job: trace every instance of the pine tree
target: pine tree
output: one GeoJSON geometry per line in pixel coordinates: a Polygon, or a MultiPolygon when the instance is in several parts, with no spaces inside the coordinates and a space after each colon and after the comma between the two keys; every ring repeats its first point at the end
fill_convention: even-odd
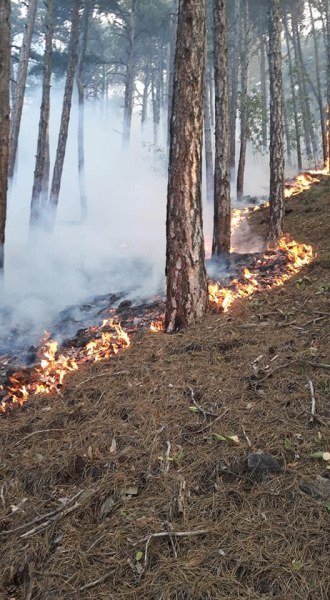
{"type": "Polygon", "coordinates": [[[0,278],[2,277],[4,265],[5,228],[6,222],[7,198],[8,172],[9,150],[9,124],[10,102],[10,48],[11,44],[10,37],[10,22],[11,4],[10,0],[0,0],[0,278]]]}

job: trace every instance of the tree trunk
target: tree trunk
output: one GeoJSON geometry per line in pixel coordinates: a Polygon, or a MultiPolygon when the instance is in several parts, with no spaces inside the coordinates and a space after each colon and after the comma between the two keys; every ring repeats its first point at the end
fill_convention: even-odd
{"type": "Polygon", "coordinates": [[[321,129],[322,143],[323,159],[324,163],[326,162],[327,154],[326,129],[325,116],[323,101],[321,82],[320,74],[321,72],[320,68],[319,51],[316,31],[313,13],[311,0],[309,0],[310,21],[311,21],[313,40],[314,44],[315,60],[316,77],[317,87],[317,100],[319,108],[321,129]]]}
{"type": "Polygon", "coordinates": [[[297,76],[297,80],[299,89],[299,101],[304,133],[305,148],[308,162],[311,162],[313,154],[312,150],[309,119],[308,118],[308,112],[306,100],[306,88],[303,77],[302,68],[299,52],[299,36],[297,23],[295,18],[292,16],[291,20],[292,28],[292,36],[295,58],[295,64],[297,76]]]}
{"type": "Polygon", "coordinates": [[[42,98],[40,112],[39,127],[37,147],[36,161],[31,203],[30,222],[31,226],[39,225],[42,214],[45,209],[48,197],[49,179],[49,128],[50,106],[50,97],[52,66],[52,48],[54,28],[54,0],[47,0],[47,12],[45,28],[45,46],[43,72],[43,79],[42,98]]]}
{"type": "Polygon", "coordinates": [[[284,155],[283,122],[283,95],[282,72],[281,39],[280,0],[271,0],[271,4],[269,22],[269,66],[270,88],[270,200],[270,220],[268,238],[271,243],[276,242],[283,235],[284,207],[284,155]]]}
{"type": "Polygon", "coordinates": [[[295,81],[294,82],[292,59],[291,54],[290,43],[290,39],[287,21],[286,14],[283,20],[285,30],[285,34],[287,49],[288,62],[290,82],[291,93],[293,108],[294,118],[295,132],[295,136],[297,155],[297,161],[298,171],[302,171],[302,157],[300,137],[299,119],[298,116],[297,103],[295,81]]]}
{"type": "Polygon", "coordinates": [[[178,0],[173,0],[172,5],[171,33],[170,42],[169,62],[168,85],[168,123],[167,144],[168,150],[170,145],[170,132],[171,118],[173,95],[174,69],[174,65],[176,42],[177,33],[178,15],[178,0]]]}
{"type": "Polygon", "coordinates": [[[212,255],[228,254],[230,250],[231,224],[230,172],[230,129],[229,106],[228,75],[228,53],[227,30],[226,8],[225,0],[214,0],[214,53],[215,75],[215,168],[214,191],[214,227],[213,234],[212,255]]]}
{"type": "Polygon", "coordinates": [[[153,142],[156,147],[158,143],[158,136],[160,121],[161,97],[161,78],[162,76],[161,67],[158,63],[157,66],[153,68],[152,81],[152,97],[153,119],[153,142]]]}
{"type": "MultiPolygon", "coordinates": [[[[90,15],[93,9],[94,2],[91,0],[85,0],[82,28],[82,32],[79,53],[77,68],[77,76],[76,80],[78,93],[78,170],[81,213],[81,221],[86,221],[88,210],[88,204],[85,175],[85,159],[84,136],[84,122],[85,100],[85,95],[83,79],[83,69],[86,52],[88,37],[88,32],[90,15]]],[[[105,73],[103,73],[103,85],[106,86],[106,80],[105,73]]],[[[103,97],[105,96],[105,89],[104,89],[103,97]]]]}
{"type": "Polygon", "coordinates": [[[230,163],[233,173],[235,172],[236,160],[236,133],[237,111],[238,85],[239,67],[240,59],[239,46],[238,42],[240,29],[239,25],[240,19],[240,0],[235,0],[235,18],[233,40],[234,49],[233,53],[231,69],[231,81],[230,104],[230,163]]]}
{"type": "Polygon", "coordinates": [[[136,6],[137,0],[131,0],[131,9],[127,25],[129,40],[126,74],[125,89],[124,106],[123,129],[122,148],[128,148],[130,141],[132,116],[133,112],[133,100],[135,76],[135,40],[136,18],[136,6]]]}
{"type": "Polygon", "coordinates": [[[327,128],[326,132],[327,138],[327,159],[326,164],[329,175],[330,173],[330,6],[328,1],[326,4],[326,20],[327,42],[327,93],[327,128]]]}
{"type": "Polygon", "coordinates": [[[148,114],[148,99],[149,95],[150,79],[150,66],[148,65],[145,72],[144,86],[143,93],[142,101],[141,122],[141,126],[143,132],[143,130],[147,120],[148,114]]]}
{"type": "MultiPolygon", "coordinates": [[[[262,145],[264,150],[266,150],[268,141],[267,136],[267,126],[268,122],[267,107],[267,93],[266,70],[266,58],[265,43],[264,34],[262,30],[260,36],[260,63],[261,85],[262,107],[262,145]]],[[[261,20],[261,27],[263,23],[263,20],[261,20]]]]}
{"type": "Polygon", "coordinates": [[[214,171],[213,160],[212,137],[210,110],[209,80],[210,75],[208,68],[207,51],[206,54],[206,67],[204,83],[204,137],[205,141],[204,145],[205,151],[205,161],[206,183],[206,197],[208,203],[212,203],[214,196],[214,171]]]}
{"type": "Polygon", "coordinates": [[[54,167],[49,201],[50,205],[49,208],[50,212],[49,217],[49,227],[53,228],[55,224],[56,215],[64,163],[70,118],[75,71],[77,63],[77,52],[79,33],[79,12],[81,0],[74,0],[74,4],[72,9],[69,57],[63,103],[60,127],[57,149],[54,167]]]}
{"type": "Polygon", "coordinates": [[[177,39],[174,65],[173,100],[171,121],[167,216],[167,246],[166,261],[167,293],[165,327],[167,332],[173,332],[182,328],[202,317],[208,308],[208,294],[205,265],[205,256],[202,217],[201,186],[203,111],[203,86],[205,62],[205,0],[180,0],[179,7],[177,39]]]}
{"type": "Polygon", "coordinates": [[[243,9],[241,33],[241,124],[240,147],[240,152],[237,176],[237,195],[238,199],[242,198],[244,194],[244,180],[246,156],[248,128],[248,81],[249,59],[249,40],[248,29],[249,15],[248,0],[243,0],[243,9]]]}
{"type": "Polygon", "coordinates": [[[5,226],[6,224],[7,199],[8,175],[9,149],[9,126],[10,104],[10,75],[11,47],[10,24],[11,3],[10,0],[0,0],[0,279],[2,279],[4,267],[5,226]]]}
{"type": "Polygon", "coordinates": [[[29,57],[35,20],[37,7],[37,0],[30,0],[27,15],[27,21],[25,27],[20,54],[17,78],[15,89],[15,93],[12,110],[10,128],[9,159],[9,178],[11,179],[14,175],[20,127],[23,108],[25,91],[28,69],[29,57]]]}
{"type": "Polygon", "coordinates": [[[287,161],[291,166],[291,146],[290,133],[289,120],[287,106],[284,97],[283,98],[283,103],[284,121],[285,133],[286,145],[286,149],[287,161]]]}

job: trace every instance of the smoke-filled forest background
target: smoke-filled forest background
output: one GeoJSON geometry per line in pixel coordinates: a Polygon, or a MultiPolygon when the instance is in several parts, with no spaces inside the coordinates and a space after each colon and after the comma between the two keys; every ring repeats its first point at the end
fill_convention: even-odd
{"type": "MultiPolygon", "coordinates": [[[[177,0],[88,0],[82,5],[78,2],[28,2],[12,1],[11,64],[11,129],[16,126],[18,146],[10,155],[10,178],[6,232],[5,285],[1,300],[3,327],[12,326],[19,320],[24,329],[38,333],[60,309],[94,295],[122,290],[134,291],[134,298],[147,298],[164,287],[165,225],[169,120],[172,92],[172,76],[177,18],[177,0]],[[62,177],[53,195],[54,167],[58,145],[64,89],[69,76],[72,44],[76,44],[76,59],[72,76],[73,94],[62,177]],[[45,66],[48,58],[51,62],[49,129],[49,145],[41,151],[37,144],[42,88],[45,83],[45,66]],[[33,196],[40,153],[50,153],[44,193],[33,196]],[[52,29],[51,52],[47,59],[47,36],[52,29]],[[21,119],[15,107],[19,102],[19,94],[23,94],[21,119]],[[72,39],[76,13],[76,40],[72,39]],[[24,85],[23,60],[27,70],[24,85]]],[[[269,97],[268,64],[268,1],[228,1],[229,71],[232,184],[232,200],[249,203],[247,196],[267,197],[269,185],[268,128],[269,97]]],[[[286,156],[286,175],[290,176],[300,170],[322,164],[326,157],[325,127],[327,82],[326,3],[321,0],[286,0],[282,2],[283,16],[282,50],[283,60],[286,156]]],[[[204,224],[207,248],[212,235],[214,139],[214,92],[213,75],[212,8],[209,2],[207,25],[208,39],[204,102],[204,224]]],[[[237,247],[243,252],[259,246],[246,231],[237,247]]]]}

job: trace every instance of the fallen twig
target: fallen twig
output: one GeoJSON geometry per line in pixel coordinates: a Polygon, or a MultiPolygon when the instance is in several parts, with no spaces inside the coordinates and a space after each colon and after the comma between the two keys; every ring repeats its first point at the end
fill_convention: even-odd
{"type": "Polygon", "coordinates": [[[167,448],[165,453],[164,468],[164,473],[168,473],[170,465],[170,459],[171,445],[170,441],[167,441],[167,448]]]}
{"type": "Polygon", "coordinates": [[[111,570],[106,573],[101,577],[100,578],[89,583],[84,585],[85,586],[80,587],[80,591],[88,590],[93,588],[100,584],[104,583],[108,579],[115,573],[114,569],[111,570]]]}
{"type": "Polygon", "coordinates": [[[81,506],[80,502],[75,504],[75,505],[68,508],[64,509],[56,515],[44,522],[43,522],[32,529],[26,532],[20,536],[20,539],[25,539],[43,531],[50,526],[50,525],[68,515],[81,506]]]}
{"type": "Polygon", "coordinates": [[[202,428],[194,432],[196,434],[202,433],[203,432],[213,425],[218,421],[225,416],[225,415],[229,410],[229,408],[226,408],[221,415],[218,416],[214,421],[210,422],[202,428]]]}
{"type": "Polygon", "coordinates": [[[31,433],[17,441],[14,445],[15,446],[19,445],[19,444],[35,435],[44,433],[55,432],[64,432],[64,429],[44,429],[46,430],[41,430],[35,431],[31,433]]]}
{"type": "Polygon", "coordinates": [[[274,369],[267,374],[261,379],[256,382],[258,384],[263,382],[264,381],[276,372],[283,369],[288,367],[300,361],[301,360],[298,359],[291,361],[274,369]]]}
{"type": "Polygon", "coordinates": [[[86,383],[97,378],[107,376],[107,377],[111,376],[115,376],[125,374],[129,374],[129,371],[119,371],[112,373],[107,372],[109,371],[105,371],[101,373],[99,373],[84,380],[77,385],[76,388],[77,389],[81,387],[86,383]]]}
{"type": "Polygon", "coordinates": [[[247,434],[246,433],[246,432],[243,425],[242,426],[242,431],[245,438],[250,449],[251,447],[252,449],[252,445],[250,440],[247,434]]]}
{"type": "Polygon", "coordinates": [[[315,368],[322,368],[328,370],[330,369],[330,365],[322,363],[315,363],[308,361],[303,360],[302,362],[305,364],[307,364],[315,368]]]}
{"type": "Polygon", "coordinates": [[[196,402],[194,393],[193,389],[189,386],[188,385],[189,392],[190,390],[191,399],[194,405],[199,412],[203,414],[204,418],[205,418],[208,416],[215,418],[217,417],[217,415],[204,409],[203,407],[196,402]]]}
{"type": "Polygon", "coordinates": [[[31,521],[21,525],[18,527],[13,529],[0,532],[0,537],[3,537],[7,535],[21,531],[46,519],[52,519],[63,512],[67,506],[76,501],[83,494],[83,490],[81,490],[68,501],[65,506],[60,507],[55,510],[35,518],[31,521]]]}
{"type": "Polygon", "coordinates": [[[310,424],[314,423],[315,419],[316,403],[315,397],[314,388],[312,381],[309,379],[308,378],[308,383],[310,391],[311,397],[311,416],[309,420],[310,424]]]}
{"type": "Polygon", "coordinates": [[[174,552],[177,558],[176,550],[173,545],[173,537],[189,537],[208,534],[210,530],[201,530],[181,532],[177,532],[168,530],[170,531],[164,531],[151,534],[141,539],[133,545],[135,546],[142,543],[146,542],[144,554],[144,562],[145,566],[147,565],[148,553],[148,549],[150,544],[153,539],[158,538],[169,537],[171,541],[174,552]]]}

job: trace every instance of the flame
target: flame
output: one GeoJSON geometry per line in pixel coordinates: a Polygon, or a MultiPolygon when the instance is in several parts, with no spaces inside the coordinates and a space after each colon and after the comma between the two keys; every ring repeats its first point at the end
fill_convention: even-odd
{"type": "MultiPolygon", "coordinates": [[[[8,409],[8,405],[23,405],[31,395],[49,394],[59,392],[66,375],[77,370],[82,364],[93,363],[109,358],[130,345],[129,337],[119,324],[111,319],[103,322],[101,327],[91,327],[88,331],[95,335],[95,339],[87,343],[81,348],[70,348],[67,355],[58,353],[58,345],[56,341],[45,341],[39,352],[40,364],[31,372],[32,376],[30,382],[22,384],[22,372],[9,376],[10,384],[7,389],[7,395],[0,404],[0,412],[4,412],[8,409]]],[[[4,390],[4,386],[0,386],[0,390],[4,390]]]]}
{"type": "Polygon", "coordinates": [[[209,298],[211,303],[221,308],[224,312],[228,312],[230,307],[236,299],[250,297],[256,292],[277,287],[282,285],[295,274],[299,272],[302,267],[310,263],[313,259],[313,250],[311,246],[293,241],[288,241],[284,236],[279,242],[279,249],[274,253],[266,253],[261,261],[260,258],[256,264],[257,269],[253,272],[246,268],[243,269],[242,280],[234,279],[230,282],[229,287],[222,287],[217,283],[209,283],[209,298]],[[280,274],[274,274],[271,268],[278,254],[282,255],[286,259],[285,269],[282,266],[280,274]],[[271,281],[269,281],[269,273],[271,276],[271,281]],[[260,270],[262,265],[262,275],[260,270]],[[269,268],[267,272],[267,265],[269,268]]]}
{"type": "MultiPolygon", "coordinates": [[[[99,327],[90,327],[87,331],[92,339],[80,348],[70,348],[65,353],[59,353],[58,344],[46,333],[38,353],[39,365],[29,370],[22,370],[9,376],[9,386],[0,385],[0,393],[8,392],[0,403],[0,413],[6,412],[10,406],[21,406],[33,395],[59,393],[65,376],[77,370],[83,364],[96,362],[107,359],[130,346],[130,337],[114,319],[108,319],[99,327]]],[[[245,267],[240,278],[233,279],[226,288],[215,282],[209,282],[209,297],[211,304],[227,312],[236,299],[251,297],[255,292],[270,289],[282,285],[302,268],[313,260],[313,251],[311,246],[290,241],[284,237],[279,241],[278,250],[266,252],[263,258],[257,260],[253,271],[245,267]],[[281,259],[278,267],[277,258],[281,259]]],[[[324,169],[301,174],[285,183],[285,197],[289,198],[309,188],[320,180],[317,176],[328,174],[328,164],[324,169]]],[[[268,202],[262,205],[232,210],[232,231],[236,230],[243,219],[249,214],[268,206],[268,202]]],[[[150,321],[150,332],[164,331],[164,314],[156,314],[156,320],[150,321]]]]}

